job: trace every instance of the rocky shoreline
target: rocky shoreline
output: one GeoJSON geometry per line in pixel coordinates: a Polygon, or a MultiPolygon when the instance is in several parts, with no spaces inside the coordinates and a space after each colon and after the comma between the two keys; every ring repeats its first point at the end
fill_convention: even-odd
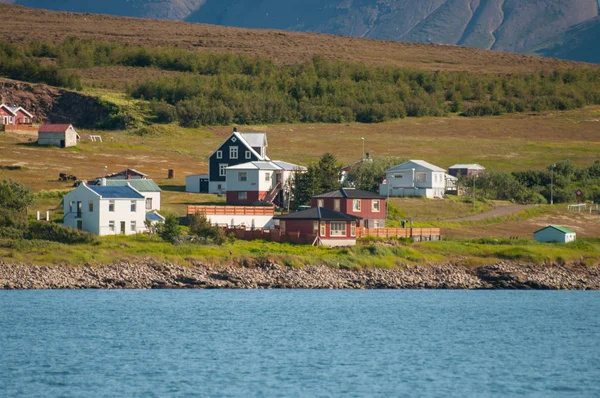
{"type": "Polygon", "coordinates": [[[181,266],[149,260],[134,263],[122,262],[101,266],[42,266],[19,264],[0,263],[0,289],[162,289],[213,288],[251,289],[287,288],[306,289],[523,289],[600,290],[600,266],[591,267],[581,264],[571,264],[567,265],[551,264],[539,266],[504,262],[480,267],[468,267],[458,264],[439,264],[398,269],[375,269],[353,270],[311,265],[299,268],[288,267],[269,262],[218,266],[198,263],[187,266],[181,266]]]}

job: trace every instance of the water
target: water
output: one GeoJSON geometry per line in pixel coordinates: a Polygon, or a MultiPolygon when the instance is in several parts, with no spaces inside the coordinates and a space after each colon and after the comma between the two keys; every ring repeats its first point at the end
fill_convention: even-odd
{"type": "Polygon", "coordinates": [[[184,396],[489,396],[600,396],[600,292],[441,291],[0,291],[0,396],[70,397],[127,396],[145,397],[184,396]]]}

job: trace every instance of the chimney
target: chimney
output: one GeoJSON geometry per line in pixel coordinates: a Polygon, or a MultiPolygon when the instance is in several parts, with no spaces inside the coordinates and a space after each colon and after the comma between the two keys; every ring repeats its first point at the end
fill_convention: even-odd
{"type": "Polygon", "coordinates": [[[233,132],[238,132],[238,131],[237,127],[233,127],[233,132]]]}
{"type": "Polygon", "coordinates": [[[100,185],[102,186],[106,186],[107,182],[107,179],[103,177],[103,178],[100,179],[100,185]]]}

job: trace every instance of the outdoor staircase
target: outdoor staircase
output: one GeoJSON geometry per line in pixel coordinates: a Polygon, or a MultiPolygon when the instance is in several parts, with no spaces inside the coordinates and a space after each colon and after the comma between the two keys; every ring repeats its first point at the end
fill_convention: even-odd
{"type": "Polygon", "coordinates": [[[272,190],[268,192],[264,199],[265,202],[272,203],[280,192],[282,191],[282,185],[281,183],[277,183],[272,189],[272,190]]]}

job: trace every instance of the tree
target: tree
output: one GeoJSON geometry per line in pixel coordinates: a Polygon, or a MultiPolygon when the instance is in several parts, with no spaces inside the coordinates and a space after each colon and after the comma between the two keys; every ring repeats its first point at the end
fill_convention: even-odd
{"type": "Polygon", "coordinates": [[[190,222],[189,229],[190,233],[199,237],[206,241],[206,243],[214,243],[220,245],[224,243],[225,239],[225,235],[223,231],[219,228],[211,224],[204,213],[198,213],[189,216],[190,222]]]}
{"type": "Polygon", "coordinates": [[[33,204],[33,196],[30,190],[20,183],[10,180],[3,180],[0,184],[0,228],[12,228],[22,230],[27,229],[27,208],[33,204]]]}
{"type": "Polygon", "coordinates": [[[325,153],[317,163],[315,172],[318,183],[319,191],[318,193],[322,193],[334,190],[340,188],[341,169],[337,162],[337,158],[332,153],[325,153]]]}
{"type": "Polygon", "coordinates": [[[405,159],[398,157],[381,157],[363,161],[351,167],[346,180],[347,184],[361,190],[369,191],[377,193],[379,192],[379,185],[385,177],[386,170],[404,162],[405,159]]]}
{"type": "Polygon", "coordinates": [[[175,244],[181,235],[181,228],[178,221],[177,217],[173,215],[168,215],[165,219],[164,223],[158,224],[156,230],[158,235],[164,240],[175,244]]]}

